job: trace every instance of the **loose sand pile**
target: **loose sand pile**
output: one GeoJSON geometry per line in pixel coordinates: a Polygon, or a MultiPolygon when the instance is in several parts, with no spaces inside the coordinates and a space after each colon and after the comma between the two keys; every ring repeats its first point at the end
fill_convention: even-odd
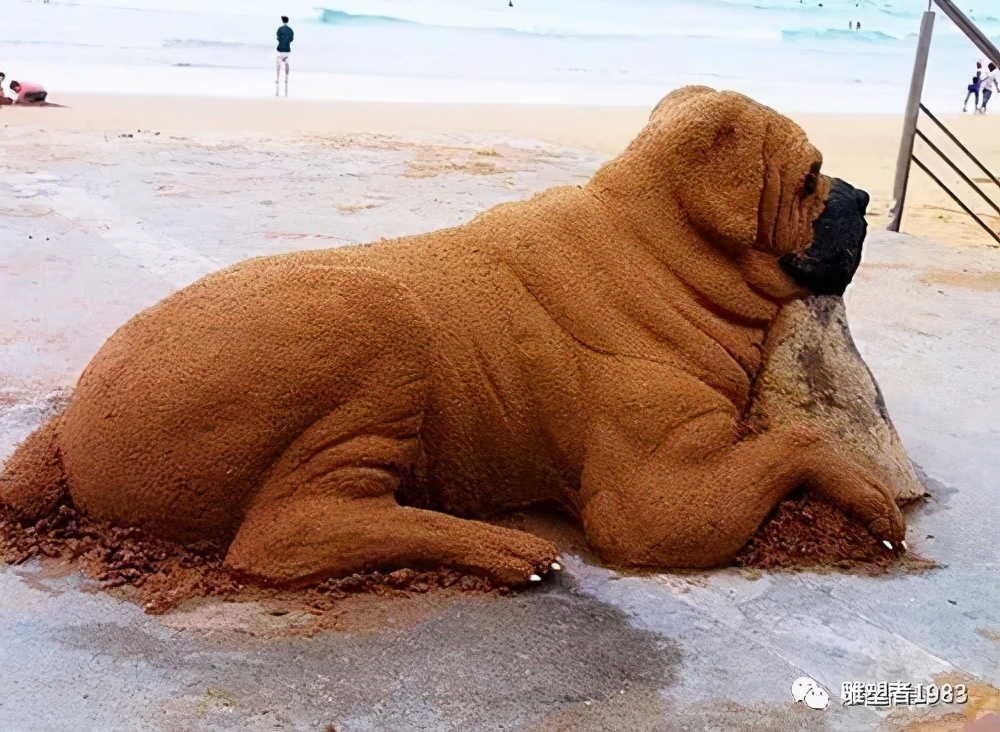
{"type": "Polygon", "coordinates": [[[874,538],[865,527],[835,507],[805,495],[782,501],[774,513],[736,558],[735,565],[746,568],[770,569],[837,569],[881,573],[898,567],[913,570],[931,567],[933,563],[911,554],[890,550],[874,538]]]}
{"type": "Polygon", "coordinates": [[[57,511],[33,525],[22,525],[7,518],[0,509],[0,561],[14,565],[36,558],[62,560],[96,581],[102,589],[125,588],[127,598],[138,603],[150,614],[164,614],[187,600],[205,597],[243,601],[293,599],[299,604],[319,612],[333,609],[338,601],[352,595],[365,594],[389,597],[438,591],[448,593],[509,594],[508,588],[494,586],[489,580],[445,569],[426,572],[404,569],[389,573],[355,574],[341,579],[327,580],[297,591],[265,587],[222,566],[226,548],[215,544],[184,546],[160,540],[134,528],[121,528],[90,520],[68,505],[61,505],[57,511]]]}
{"type": "MultiPolygon", "coordinates": [[[[32,525],[21,525],[0,513],[0,561],[16,566],[34,558],[57,560],[95,580],[101,589],[116,590],[151,614],[165,614],[190,599],[207,598],[236,601],[289,601],[317,615],[336,609],[339,602],[351,596],[365,595],[383,598],[398,598],[431,593],[441,596],[468,594],[500,596],[513,592],[484,578],[444,569],[420,572],[405,568],[391,573],[354,574],[345,578],[328,580],[295,591],[264,586],[223,566],[225,547],[212,544],[184,546],[156,539],[135,528],[120,528],[92,521],[67,505],[62,505],[56,512],[32,525]]],[[[897,568],[917,571],[934,565],[917,557],[888,550],[861,525],[835,508],[804,495],[784,500],[735,560],[738,567],[768,570],[781,569],[848,570],[882,574],[897,568]]],[[[535,532],[555,542],[563,552],[590,556],[582,530],[566,517],[545,510],[510,514],[497,520],[497,524],[535,532]]]]}

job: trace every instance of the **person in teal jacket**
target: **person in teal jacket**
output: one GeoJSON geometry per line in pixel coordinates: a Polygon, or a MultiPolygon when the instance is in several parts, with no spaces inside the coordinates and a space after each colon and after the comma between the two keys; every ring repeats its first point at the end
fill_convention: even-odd
{"type": "Polygon", "coordinates": [[[289,58],[291,50],[291,44],[294,39],[294,33],[292,29],[288,24],[289,20],[287,16],[281,16],[282,25],[278,29],[276,35],[278,43],[277,47],[276,76],[276,84],[275,95],[278,96],[278,90],[280,79],[282,65],[284,65],[285,75],[285,97],[288,93],[289,58]]]}

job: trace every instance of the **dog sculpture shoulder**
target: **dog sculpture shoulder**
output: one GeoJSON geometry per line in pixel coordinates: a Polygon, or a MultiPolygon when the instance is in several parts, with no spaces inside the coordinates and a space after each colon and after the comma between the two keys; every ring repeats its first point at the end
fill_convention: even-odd
{"type": "Polygon", "coordinates": [[[485,574],[514,586],[546,573],[556,558],[555,546],[535,536],[474,521],[498,510],[554,500],[583,522],[588,539],[606,561],[633,566],[707,567],[729,563],[780,499],[802,484],[863,519],[878,538],[899,542],[905,526],[888,490],[838,446],[802,424],[753,434],[744,420],[769,327],[783,306],[810,293],[842,293],[859,262],[868,195],[820,175],[820,156],[793,122],[739,95],[690,86],[664,98],[637,139],[582,187],[549,190],[526,202],[502,205],[457,228],[381,244],[253,259],[203,279],[135,317],[110,338],[84,372],[64,414],[34,434],[10,459],[0,485],[0,500],[24,519],[38,518],[66,496],[90,515],[180,541],[227,540],[229,565],[273,582],[294,583],[363,570],[447,566],[485,574]]]}

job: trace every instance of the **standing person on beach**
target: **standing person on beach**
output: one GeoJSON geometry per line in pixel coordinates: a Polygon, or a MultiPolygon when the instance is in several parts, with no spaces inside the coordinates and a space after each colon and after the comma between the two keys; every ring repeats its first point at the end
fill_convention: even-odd
{"type": "Polygon", "coordinates": [[[276,35],[278,43],[277,47],[276,76],[276,88],[275,95],[278,96],[278,90],[282,64],[284,65],[285,75],[285,96],[288,97],[289,58],[291,50],[291,44],[294,39],[294,33],[288,24],[289,19],[286,15],[281,17],[282,24],[278,29],[276,35]]]}
{"type": "Polygon", "coordinates": [[[988,65],[988,71],[983,80],[981,89],[982,95],[982,103],[979,109],[979,114],[985,114],[988,103],[993,93],[1000,91],[1000,75],[995,64],[991,62],[988,65]]]}
{"type": "Polygon", "coordinates": [[[982,82],[982,62],[976,62],[976,72],[971,84],[967,86],[967,95],[963,104],[962,113],[967,112],[967,105],[969,98],[974,96],[975,100],[974,110],[978,111],[979,105],[979,95],[982,82]]]}

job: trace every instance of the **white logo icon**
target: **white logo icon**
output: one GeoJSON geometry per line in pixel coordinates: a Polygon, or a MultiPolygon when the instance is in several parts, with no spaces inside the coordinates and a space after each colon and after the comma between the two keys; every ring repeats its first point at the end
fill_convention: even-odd
{"type": "Polygon", "coordinates": [[[827,707],[829,703],[829,695],[824,689],[820,687],[816,681],[808,677],[800,677],[793,682],[791,688],[793,699],[797,702],[803,702],[812,709],[823,709],[827,707]]]}

